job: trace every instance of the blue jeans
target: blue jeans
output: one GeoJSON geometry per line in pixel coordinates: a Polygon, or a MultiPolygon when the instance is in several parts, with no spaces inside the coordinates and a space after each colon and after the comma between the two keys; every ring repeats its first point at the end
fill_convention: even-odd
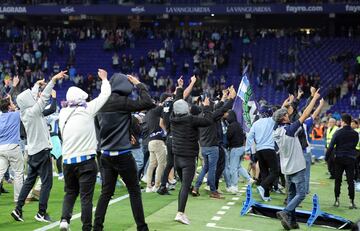
{"type": "Polygon", "coordinates": [[[304,200],[306,196],[305,175],[306,169],[304,169],[292,175],[287,175],[286,178],[288,189],[288,201],[287,205],[284,210],[286,212],[291,216],[292,221],[296,221],[295,214],[295,210],[298,205],[304,200]]]}
{"type": "Polygon", "coordinates": [[[230,180],[230,152],[226,149],[224,149],[225,153],[225,167],[223,175],[224,175],[224,179],[226,184],[226,186],[228,189],[231,185],[230,180]]]}
{"type": "Polygon", "coordinates": [[[305,180],[305,190],[308,195],[310,193],[309,188],[310,190],[310,171],[312,159],[312,155],[313,154],[309,153],[304,152],[304,155],[306,163],[305,180]]]}
{"type": "Polygon", "coordinates": [[[136,163],[138,173],[143,167],[144,163],[144,156],[142,148],[138,148],[136,149],[132,149],[131,152],[134,158],[136,163]]]}
{"type": "Polygon", "coordinates": [[[237,187],[239,178],[239,176],[241,176],[248,180],[250,179],[250,177],[246,170],[242,167],[241,162],[241,158],[244,154],[245,149],[243,148],[245,147],[239,147],[237,148],[232,148],[230,151],[229,175],[230,185],[231,186],[237,187]]]}
{"type": "Polygon", "coordinates": [[[199,189],[203,181],[203,179],[206,173],[208,173],[208,179],[207,177],[208,184],[210,187],[211,192],[216,192],[215,182],[215,178],[217,162],[219,157],[219,147],[218,146],[214,146],[210,147],[202,147],[202,155],[204,159],[204,166],[196,182],[195,187],[199,189]]]}

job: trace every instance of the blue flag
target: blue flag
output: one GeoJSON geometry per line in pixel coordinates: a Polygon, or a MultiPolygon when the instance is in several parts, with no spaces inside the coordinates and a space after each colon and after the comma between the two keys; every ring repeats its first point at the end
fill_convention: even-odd
{"type": "Polygon", "coordinates": [[[244,131],[245,132],[249,132],[250,129],[257,113],[258,104],[257,103],[255,99],[255,95],[252,89],[249,81],[248,78],[247,68],[245,68],[238,90],[233,107],[233,109],[236,114],[238,122],[240,123],[244,131]]]}

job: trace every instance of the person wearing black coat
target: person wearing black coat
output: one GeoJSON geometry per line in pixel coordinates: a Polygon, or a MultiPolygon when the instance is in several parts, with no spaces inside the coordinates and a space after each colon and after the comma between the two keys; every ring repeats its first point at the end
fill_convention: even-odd
{"type": "Polygon", "coordinates": [[[118,74],[114,74],[110,80],[112,92],[108,100],[98,113],[96,122],[96,126],[99,132],[101,153],[101,164],[104,177],[102,183],[102,191],[96,207],[94,225],[94,231],[103,230],[103,225],[108,204],[114,193],[118,175],[120,175],[125,183],[130,196],[130,201],[133,214],[137,227],[137,231],[149,231],[148,227],[145,221],[140,188],[136,164],[131,152],[132,147],[130,130],[131,118],[131,112],[146,110],[154,107],[152,100],[145,86],[134,77],[129,75],[118,74]],[[133,89],[133,84],[139,91],[139,99],[133,100],[128,97],[131,93],[133,89]]]}
{"type": "Polygon", "coordinates": [[[347,114],[343,114],[341,124],[342,124],[342,128],[336,131],[334,135],[331,140],[328,150],[327,150],[325,159],[328,160],[331,153],[334,149],[335,157],[335,186],[334,190],[335,196],[335,201],[334,206],[339,208],[339,199],[341,187],[342,177],[345,170],[346,173],[348,188],[348,194],[350,201],[349,209],[356,209],[357,207],[354,201],[355,197],[354,180],[355,169],[356,153],[356,147],[359,140],[359,136],[357,132],[350,127],[351,121],[352,120],[351,116],[347,114]]]}
{"type": "MultiPolygon", "coordinates": [[[[216,180],[216,172],[217,164],[219,157],[219,144],[217,130],[217,122],[220,121],[223,116],[228,110],[232,108],[233,103],[236,96],[236,92],[232,86],[229,92],[229,100],[224,103],[224,105],[217,109],[212,113],[212,124],[206,127],[200,129],[200,142],[202,155],[204,159],[204,166],[196,181],[195,187],[192,191],[192,196],[199,196],[199,189],[202,183],[206,173],[208,173],[208,177],[207,180],[210,187],[210,198],[223,199],[223,198],[217,190],[215,182],[216,180]]],[[[222,102],[226,100],[227,96],[224,96],[222,102]]]]}
{"type": "MultiPolygon", "coordinates": [[[[210,103],[208,98],[205,99],[204,104],[203,116],[195,116],[191,115],[188,103],[182,99],[175,101],[173,107],[173,113],[170,119],[172,135],[172,151],[174,155],[175,170],[176,170],[181,182],[181,187],[178,198],[178,212],[175,218],[176,221],[185,224],[191,224],[185,213],[184,214],[188,195],[195,172],[196,166],[196,161],[199,151],[199,146],[198,142],[199,138],[199,133],[198,128],[208,126],[212,123],[211,114],[209,106],[210,103]]],[[[182,88],[178,88],[178,92],[182,90],[182,88]]]]}
{"type": "Polygon", "coordinates": [[[227,181],[226,183],[227,187],[227,191],[233,193],[238,193],[238,186],[239,174],[247,180],[249,184],[253,183],[252,179],[248,173],[241,164],[241,159],[245,152],[245,141],[246,137],[240,124],[237,120],[236,114],[233,110],[229,110],[226,115],[226,119],[229,124],[227,130],[226,136],[228,141],[228,147],[229,149],[226,161],[227,177],[226,176],[227,181]]]}

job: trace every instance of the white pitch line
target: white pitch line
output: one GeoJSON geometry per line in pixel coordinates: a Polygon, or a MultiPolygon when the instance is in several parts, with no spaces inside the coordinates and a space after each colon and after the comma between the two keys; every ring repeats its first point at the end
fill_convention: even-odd
{"type": "Polygon", "coordinates": [[[222,209],[225,210],[229,210],[231,208],[228,206],[223,206],[222,209]]]}
{"type": "Polygon", "coordinates": [[[226,214],[226,211],[218,211],[217,213],[218,215],[222,215],[226,214]]]}
{"type": "Polygon", "coordinates": [[[232,200],[236,200],[235,201],[239,200],[239,197],[233,197],[232,200]]]}
{"type": "Polygon", "coordinates": [[[226,230],[230,230],[245,231],[251,231],[253,230],[241,229],[229,227],[224,227],[218,226],[214,223],[209,223],[205,226],[212,228],[222,229],[226,230]]]}
{"type": "Polygon", "coordinates": [[[222,220],[221,219],[221,217],[219,216],[214,216],[214,218],[213,216],[211,220],[216,221],[222,220]]]}
{"type": "Polygon", "coordinates": [[[235,202],[228,202],[227,205],[235,205],[235,202]]]}
{"type": "MultiPolygon", "coordinates": [[[[44,231],[52,229],[58,226],[59,226],[60,222],[59,220],[48,225],[35,230],[33,231],[44,231]]],[[[118,202],[123,200],[129,197],[129,194],[127,194],[112,200],[109,203],[109,205],[111,205],[118,202]]],[[[77,219],[81,217],[81,213],[76,213],[78,214],[73,215],[71,220],[73,220],[77,219]]],[[[96,208],[95,206],[92,211],[95,212],[96,208]]]]}
{"type": "Polygon", "coordinates": [[[240,193],[244,193],[246,191],[244,190],[239,190],[240,193]]]}

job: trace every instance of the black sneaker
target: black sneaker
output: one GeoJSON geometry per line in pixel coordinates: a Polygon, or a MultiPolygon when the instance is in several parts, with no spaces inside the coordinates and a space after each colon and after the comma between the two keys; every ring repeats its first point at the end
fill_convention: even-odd
{"type": "Polygon", "coordinates": [[[295,223],[291,223],[290,228],[293,229],[300,229],[299,225],[296,221],[295,223]]]}
{"type": "Polygon", "coordinates": [[[0,193],[0,194],[3,193],[9,193],[9,191],[5,189],[4,188],[1,184],[0,193]]]}
{"type": "Polygon", "coordinates": [[[277,218],[281,220],[281,223],[284,229],[286,230],[290,230],[291,228],[290,220],[288,215],[287,213],[283,211],[280,211],[276,213],[277,218]]]}
{"type": "Polygon", "coordinates": [[[37,213],[35,217],[34,217],[37,221],[42,222],[48,223],[52,222],[52,221],[50,217],[47,213],[41,214],[42,213],[37,213]]]}
{"type": "Polygon", "coordinates": [[[161,195],[170,195],[170,194],[167,189],[166,187],[162,186],[160,186],[160,187],[157,191],[158,194],[161,195]]]}
{"type": "Polygon", "coordinates": [[[12,211],[11,216],[17,221],[24,222],[22,214],[22,211],[20,211],[17,209],[16,209],[12,211]]]}
{"type": "Polygon", "coordinates": [[[350,203],[349,209],[357,209],[357,207],[353,200],[351,200],[350,203]]]}
{"type": "Polygon", "coordinates": [[[199,189],[198,189],[194,187],[191,192],[192,196],[196,197],[200,196],[199,189]]]}

